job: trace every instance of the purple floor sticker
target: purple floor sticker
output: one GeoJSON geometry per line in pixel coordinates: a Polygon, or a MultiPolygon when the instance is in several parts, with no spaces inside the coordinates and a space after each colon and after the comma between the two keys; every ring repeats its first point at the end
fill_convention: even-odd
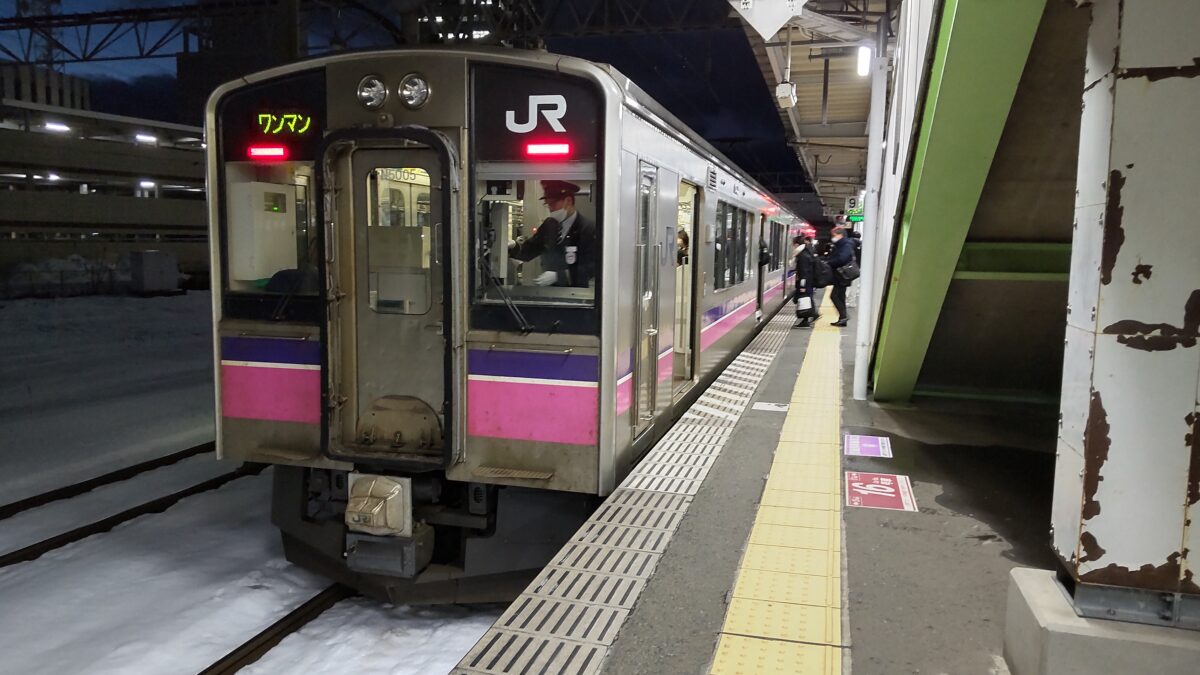
{"type": "Polygon", "coordinates": [[[858,456],[892,458],[893,456],[889,438],[883,437],[859,435],[846,435],[844,439],[844,456],[858,456]]]}

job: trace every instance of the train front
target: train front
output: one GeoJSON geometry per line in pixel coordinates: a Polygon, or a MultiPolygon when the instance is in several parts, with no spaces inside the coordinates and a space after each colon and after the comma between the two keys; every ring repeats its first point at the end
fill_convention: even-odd
{"type": "Polygon", "coordinates": [[[207,119],[219,450],[225,458],[275,464],[272,519],[282,531],[287,558],[372,594],[403,602],[481,601],[511,598],[574,531],[601,494],[601,286],[604,81],[595,69],[564,67],[560,58],[443,51],[387,52],[329,58],[268,71],[219,88],[208,104],[207,119]]]}

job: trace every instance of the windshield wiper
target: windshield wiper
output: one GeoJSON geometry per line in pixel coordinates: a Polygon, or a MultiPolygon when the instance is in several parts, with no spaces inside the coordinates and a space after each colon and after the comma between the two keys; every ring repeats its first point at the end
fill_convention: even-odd
{"type": "Polygon", "coordinates": [[[479,258],[479,266],[483,275],[498,292],[504,304],[516,321],[522,335],[532,333],[535,327],[525,319],[523,314],[504,288],[502,283],[492,269],[489,258],[491,249],[484,247],[479,258]]]}

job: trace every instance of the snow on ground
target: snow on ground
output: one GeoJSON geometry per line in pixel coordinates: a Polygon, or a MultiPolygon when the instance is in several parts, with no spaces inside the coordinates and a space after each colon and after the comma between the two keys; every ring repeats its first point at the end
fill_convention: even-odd
{"type": "MultiPolygon", "coordinates": [[[[148,515],[25,563],[0,569],[0,671],[18,673],[197,673],[329,585],[329,581],[287,563],[270,517],[270,472],[185,500],[161,514],[148,515]]],[[[0,361],[0,505],[213,439],[210,308],[208,292],[168,298],[94,297],[0,301],[0,349],[10,357],[0,361]]],[[[450,670],[501,612],[501,607],[406,608],[356,598],[336,606],[254,666],[257,673],[438,673],[450,670]]],[[[207,454],[93,492],[0,521],[0,553],[91,522],[231,469],[207,454]]]]}
{"type": "Polygon", "coordinates": [[[206,453],[137,476],[128,480],[101,487],[74,498],[58,501],[26,511],[0,521],[0,555],[16,550],[54,536],[98,521],[155,499],[175,493],[237,468],[235,463],[217,461],[213,453],[206,453]]]}
{"type": "Polygon", "coordinates": [[[182,296],[150,298],[102,296],[54,299],[25,299],[0,302],[0,352],[9,355],[0,365],[0,503],[8,503],[213,439],[213,407],[211,323],[211,295],[207,292],[192,292],[182,296]]]}
{"type": "Polygon", "coordinates": [[[441,675],[449,672],[502,613],[505,607],[498,605],[470,607],[452,606],[430,607],[394,607],[360,597],[340,602],[296,633],[288,637],[256,663],[240,671],[242,675],[273,675],[283,673],[352,673],[358,675],[441,675]]]}
{"type": "Polygon", "coordinates": [[[34,561],[0,569],[0,653],[5,654],[3,671],[17,673],[177,673],[194,675],[326,587],[329,582],[285,562],[277,533],[269,522],[270,475],[235,480],[219,490],[189,498],[162,513],[139,518],[116,529],[51,552],[34,561]]]}
{"type": "MultiPolygon", "coordinates": [[[[0,652],[6,656],[0,671],[26,674],[115,673],[195,674],[328,586],[330,582],[284,561],[278,534],[269,521],[270,473],[236,480],[216,491],[185,499],[165,512],[141,517],[117,528],[51,552],[33,561],[0,569],[0,652]]],[[[253,673],[443,673],[452,668],[500,613],[498,606],[423,608],[389,607],[363,598],[341,603],[270,653],[253,673]]]]}

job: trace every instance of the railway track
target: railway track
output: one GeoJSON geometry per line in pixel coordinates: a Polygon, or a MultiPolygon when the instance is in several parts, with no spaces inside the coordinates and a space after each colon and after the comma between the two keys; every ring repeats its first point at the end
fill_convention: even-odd
{"type": "Polygon", "coordinates": [[[124,481],[143,473],[175,464],[185,459],[208,452],[215,452],[215,443],[210,441],[187,449],[158,458],[126,467],[100,476],[0,506],[0,520],[6,519],[24,511],[43,506],[50,503],[78,496],[100,487],[124,481]]]}
{"type": "MultiPolygon", "coordinates": [[[[238,469],[201,482],[177,492],[157,498],[85,525],[0,555],[0,568],[36,559],[48,552],[91,536],[108,531],[121,524],[141,516],[164,511],[185,498],[216,489],[236,479],[260,473],[267,467],[262,464],[244,464],[238,469]]],[[[172,464],[186,458],[212,450],[212,444],[208,443],[160,458],[7,505],[0,512],[0,520],[33,508],[79,495],[101,486],[126,480],[144,472],[172,464]]]]}
{"type": "Polygon", "coordinates": [[[354,590],[340,584],[333,584],[247,641],[201,672],[200,675],[230,675],[255,662],[286,638],[339,602],[357,594],[354,590]]]}

